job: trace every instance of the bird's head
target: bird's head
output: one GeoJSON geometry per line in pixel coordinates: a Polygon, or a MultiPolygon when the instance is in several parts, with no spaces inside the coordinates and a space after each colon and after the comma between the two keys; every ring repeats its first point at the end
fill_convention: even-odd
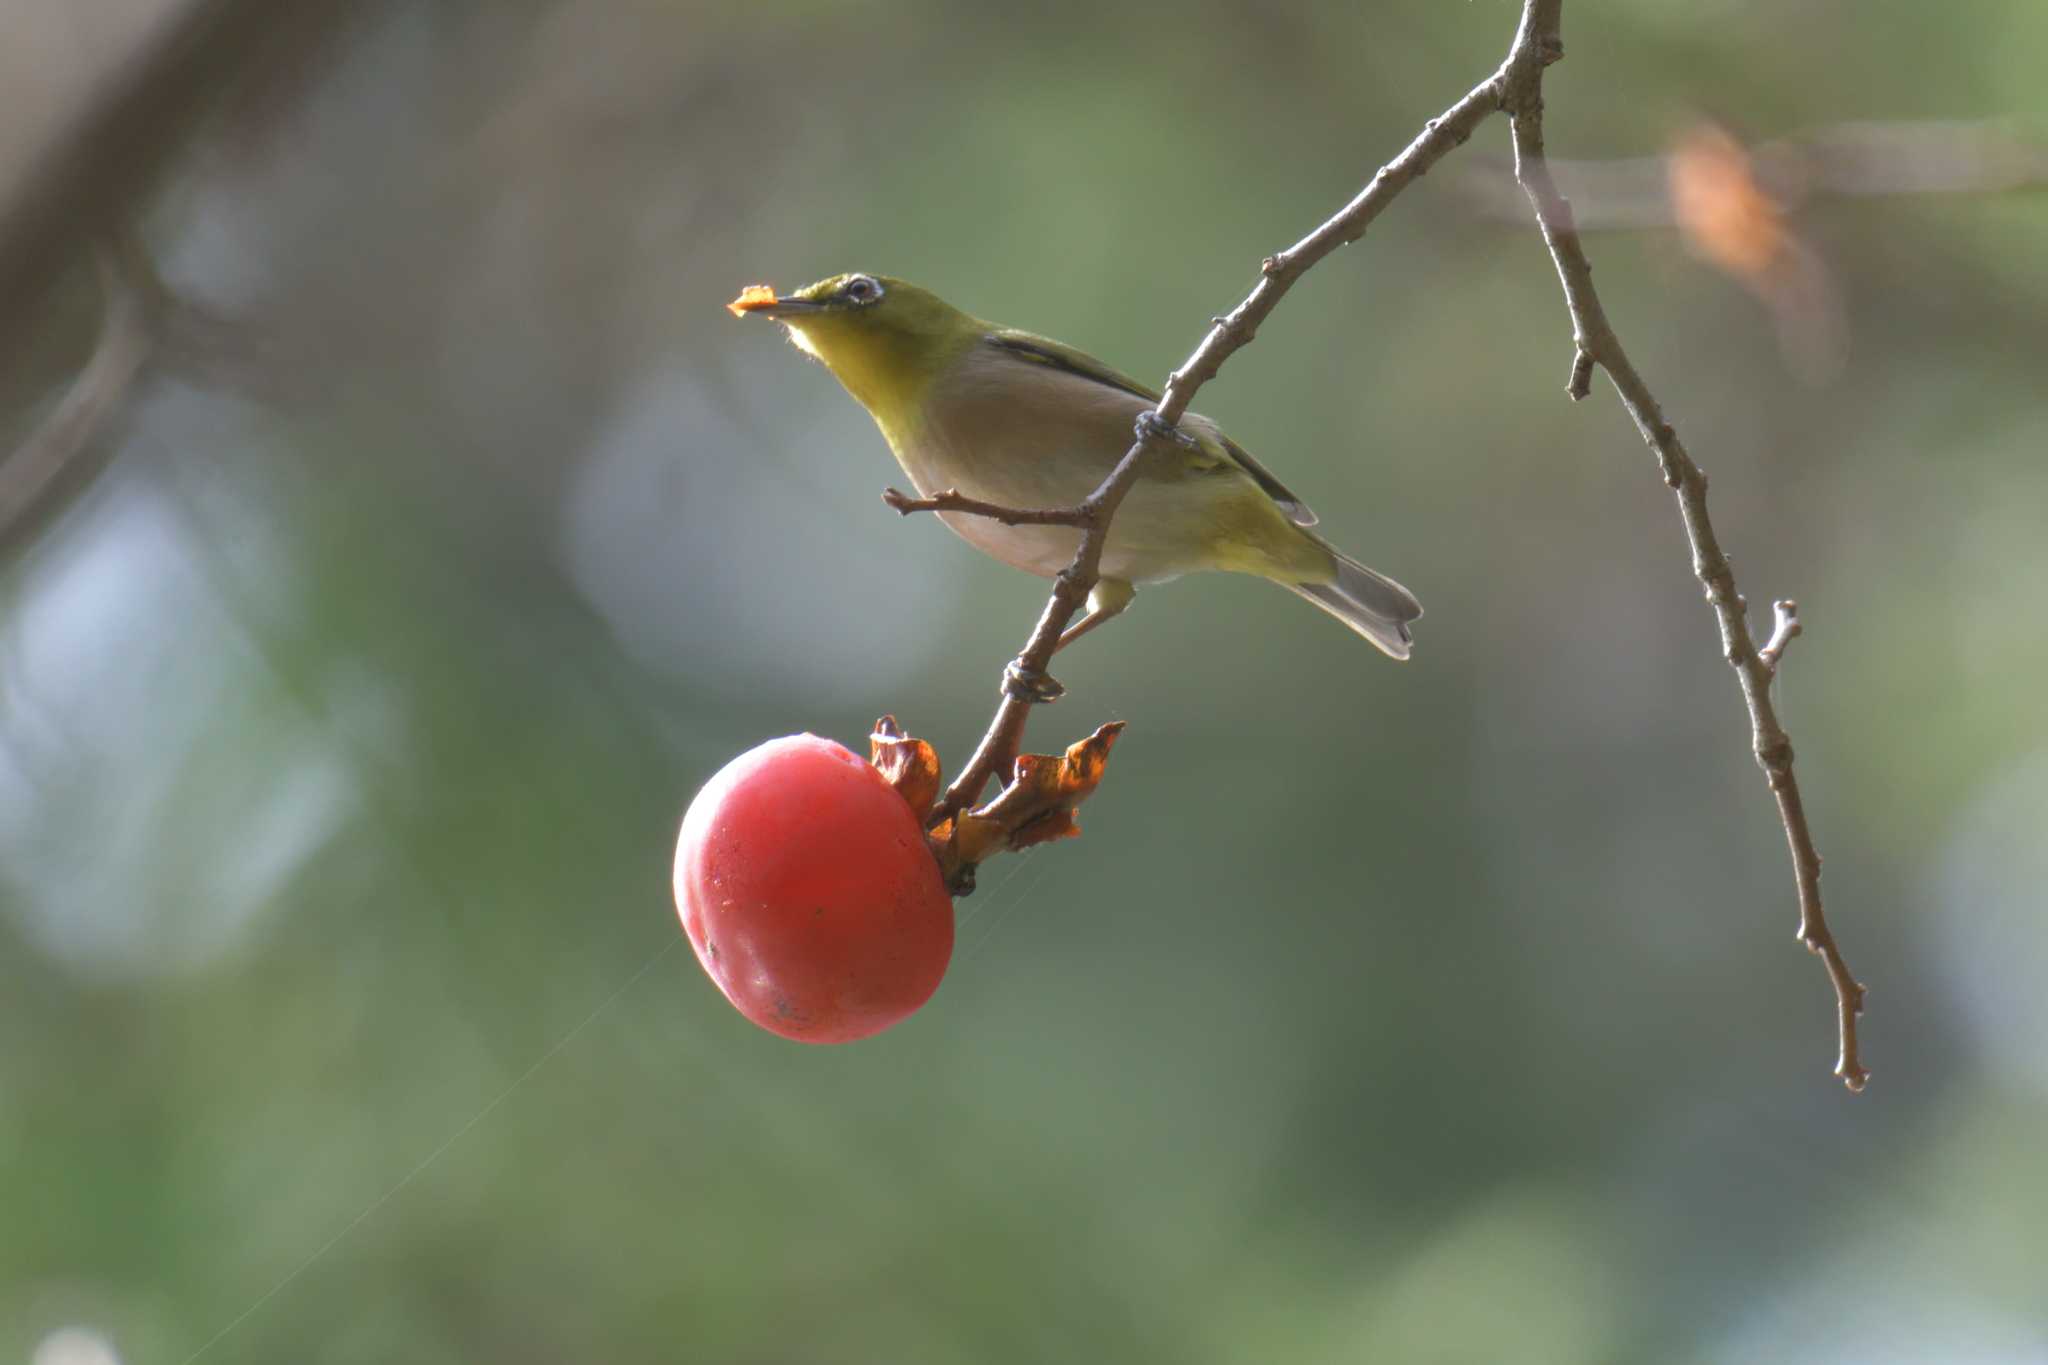
{"type": "Polygon", "coordinates": [[[929,383],[981,335],[987,327],[930,292],[904,280],[860,272],[832,276],[783,295],[766,286],[750,286],[727,307],[738,317],[764,317],[783,324],[795,344],[824,363],[858,401],[880,417],[920,399],[929,383]]]}

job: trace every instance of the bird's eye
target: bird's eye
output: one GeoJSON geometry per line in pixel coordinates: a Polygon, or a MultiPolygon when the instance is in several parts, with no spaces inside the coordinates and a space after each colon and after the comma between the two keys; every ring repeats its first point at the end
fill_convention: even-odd
{"type": "Polygon", "coordinates": [[[880,298],[883,291],[878,282],[871,277],[864,275],[855,275],[842,288],[842,295],[849,301],[857,305],[869,304],[880,298]]]}

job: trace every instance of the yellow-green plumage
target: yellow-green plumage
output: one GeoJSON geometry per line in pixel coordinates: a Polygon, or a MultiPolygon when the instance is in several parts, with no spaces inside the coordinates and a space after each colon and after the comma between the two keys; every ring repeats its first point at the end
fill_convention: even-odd
{"type": "MultiPolygon", "coordinates": [[[[1095,490],[1129,446],[1136,418],[1157,403],[1158,394],[1071,347],[973,318],[919,287],[888,277],[841,274],[775,300],[741,298],[734,311],[759,312],[786,325],[797,345],[821,361],[873,417],[903,469],[922,496],[950,490],[990,503],[1026,509],[1073,505],[1095,490]]],[[[1335,550],[1311,529],[1317,518],[1275,477],[1205,418],[1189,413],[1179,425],[1194,445],[1163,452],[1136,483],[1113,518],[1087,626],[1123,610],[1136,586],[1202,570],[1245,572],[1282,584],[1343,621],[1394,658],[1408,657],[1408,623],[1422,612],[1406,589],[1335,550]]],[[[1064,527],[1009,526],[964,512],[940,514],[960,537],[1005,563],[1048,577],[1070,562],[1079,533],[1064,527]]]]}

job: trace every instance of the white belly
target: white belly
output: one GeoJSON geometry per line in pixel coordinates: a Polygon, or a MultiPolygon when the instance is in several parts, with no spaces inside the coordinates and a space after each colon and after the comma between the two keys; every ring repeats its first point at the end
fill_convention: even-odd
{"type": "Polygon", "coordinates": [[[1078,533],[1068,528],[1043,526],[1007,526],[993,519],[957,513],[944,513],[939,516],[950,529],[971,545],[1003,563],[1045,577],[1052,577],[1069,564],[1078,546],[1078,533]]]}

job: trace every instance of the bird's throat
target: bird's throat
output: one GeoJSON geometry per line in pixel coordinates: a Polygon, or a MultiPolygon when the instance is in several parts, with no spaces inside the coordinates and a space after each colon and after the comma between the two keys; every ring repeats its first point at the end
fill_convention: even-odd
{"type": "Polygon", "coordinates": [[[886,432],[893,433],[912,429],[935,375],[943,369],[949,356],[934,353],[944,348],[937,339],[914,336],[845,336],[829,326],[791,326],[788,330],[795,346],[822,362],[853,398],[862,404],[886,432]]]}

